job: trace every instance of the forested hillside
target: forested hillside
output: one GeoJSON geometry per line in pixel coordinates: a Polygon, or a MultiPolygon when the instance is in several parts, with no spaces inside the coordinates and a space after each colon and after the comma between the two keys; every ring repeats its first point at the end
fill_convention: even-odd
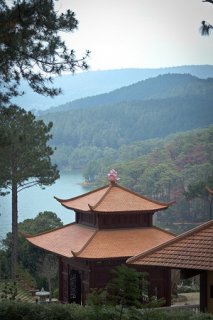
{"type": "Polygon", "coordinates": [[[118,152],[118,156],[114,163],[108,159],[91,162],[84,171],[84,175],[87,180],[91,180],[96,179],[101,186],[104,183],[103,178],[111,167],[118,171],[120,178],[119,184],[130,188],[142,194],[161,201],[177,201],[169,210],[157,214],[159,224],[169,228],[173,227],[175,232],[179,230],[183,231],[183,227],[182,223],[186,223],[185,228],[190,228],[192,223],[200,223],[209,220],[213,215],[213,207],[211,210],[211,197],[206,190],[206,185],[213,189],[213,126],[208,127],[210,128],[193,130],[185,133],[180,133],[163,139],[149,140],[120,148],[118,152]]]}
{"type": "Polygon", "coordinates": [[[102,101],[101,97],[93,97],[99,99],[98,105],[94,106],[88,102],[92,99],[86,99],[87,105],[79,105],[79,107],[66,111],[45,114],[41,117],[46,121],[53,121],[54,125],[53,130],[53,143],[57,148],[55,155],[55,160],[61,170],[83,169],[90,161],[100,159],[116,159],[119,148],[123,146],[148,139],[163,138],[170,134],[194,129],[207,127],[213,123],[213,79],[202,80],[189,75],[178,75],[172,74],[149,79],[105,95],[108,99],[102,101]],[[114,103],[115,97],[119,97],[120,102],[114,103]]]}

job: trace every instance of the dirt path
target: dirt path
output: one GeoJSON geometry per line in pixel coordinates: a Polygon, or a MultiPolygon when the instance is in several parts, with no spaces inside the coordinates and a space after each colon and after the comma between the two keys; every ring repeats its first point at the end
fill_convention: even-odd
{"type": "Polygon", "coordinates": [[[175,302],[171,304],[176,305],[193,305],[201,303],[199,301],[199,296],[200,296],[199,292],[193,292],[191,293],[185,293],[179,294],[179,296],[175,302]]]}

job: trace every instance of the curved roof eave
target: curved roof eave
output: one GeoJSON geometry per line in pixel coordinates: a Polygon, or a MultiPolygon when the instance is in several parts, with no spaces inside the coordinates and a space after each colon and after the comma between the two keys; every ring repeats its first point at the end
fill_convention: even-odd
{"type": "Polygon", "coordinates": [[[111,183],[110,185],[102,187],[79,196],[63,200],[56,197],[53,197],[62,204],[65,208],[70,209],[75,211],[88,212],[104,213],[127,212],[153,212],[166,209],[170,206],[176,202],[172,202],[166,203],[154,200],[128,189],[115,183],[111,183]]]}

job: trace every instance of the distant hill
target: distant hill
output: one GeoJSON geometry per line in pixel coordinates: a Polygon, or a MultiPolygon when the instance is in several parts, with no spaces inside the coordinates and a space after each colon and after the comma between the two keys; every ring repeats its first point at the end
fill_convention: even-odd
{"type": "Polygon", "coordinates": [[[130,145],[135,142],[150,139],[162,138],[174,133],[200,128],[205,128],[213,123],[213,79],[200,79],[190,75],[170,74],[166,74],[142,81],[130,86],[119,89],[107,94],[84,99],[71,103],[67,110],[56,108],[56,112],[51,112],[43,113],[41,116],[44,121],[53,121],[54,125],[53,130],[53,144],[58,147],[55,156],[56,161],[62,169],[66,169],[83,168],[89,161],[107,157],[116,157],[116,152],[124,145],[130,145]],[[75,103],[79,104],[77,109],[75,103]]]}
{"type": "Polygon", "coordinates": [[[58,107],[56,107],[46,111],[47,112],[66,111],[77,108],[82,108],[104,106],[115,104],[119,103],[123,101],[127,102],[130,101],[143,101],[148,100],[180,97],[191,96],[204,96],[212,93],[213,78],[203,80],[189,74],[171,74],[159,75],[154,78],[150,78],[146,80],[140,81],[131,85],[123,87],[107,93],[85,98],[79,99],[58,107]]]}
{"type": "Polygon", "coordinates": [[[62,88],[63,94],[53,99],[39,95],[33,92],[26,83],[22,83],[21,90],[25,91],[26,94],[13,100],[17,103],[17,104],[29,110],[35,109],[40,110],[45,110],[51,107],[62,105],[74,100],[109,92],[114,90],[137,82],[143,80],[163,74],[172,73],[190,74],[205,79],[213,76],[213,65],[196,65],[194,66],[183,66],[167,68],[151,69],[124,69],[100,71],[91,71],[79,73],[75,75],[65,75],[55,78],[54,85],[62,88]]]}

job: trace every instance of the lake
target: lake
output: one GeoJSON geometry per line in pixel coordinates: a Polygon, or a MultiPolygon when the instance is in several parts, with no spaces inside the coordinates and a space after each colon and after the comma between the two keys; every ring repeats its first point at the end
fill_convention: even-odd
{"type": "MultiPolygon", "coordinates": [[[[60,179],[56,181],[56,183],[51,186],[47,187],[43,190],[37,186],[21,191],[18,195],[18,221],[21,222],[26,219],[30,218],[34,218],[40,212],[46,211],[50,211],[55,212],[62,221],[65,224],[73,222],[75,217],[74,212],[63,207],[59,202],[54,199],[54,195],[59,198],[64,199],[70,198],[88,192],[92,188],[85,187],[80,184],[84,181],[82,174],[78,172],[67,174],[61,174],[60,179]]],[[[5,237],[7,232],[11,231],[11,223],[12,219],[11,208],[11,194],[4,197],[0,197],[0,240],[5,237]]]]}

